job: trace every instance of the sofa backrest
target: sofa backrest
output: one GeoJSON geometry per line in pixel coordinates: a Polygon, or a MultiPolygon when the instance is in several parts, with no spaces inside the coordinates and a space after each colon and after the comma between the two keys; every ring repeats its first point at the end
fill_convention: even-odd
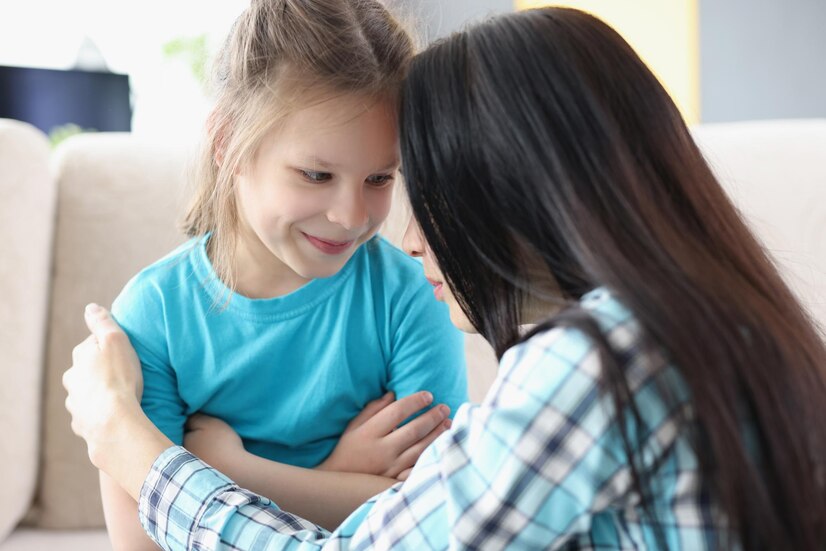
{"type": "Polygon", "coordinates": [[[25,123],[8,120],[0,120],[0,285],[4,295],[0,303],[0,424],[4,432],[0,441],[0,486],[5,497],[0,502],[0,542],[22,518],[35,491],[40,436],[41,402],[40,398],[44,340],[47,309],[56,188],[48,167],[50,151],[48,141],[40,131],[25,123]]]}
{"type": "Polygon", "coordinates": [[[722,184],[753,230],[773,257],[785,279],[806,306],[826,338],[826,327],[826,119],[786,120],[703,125],[695,129],[694,136],[722,184]]]}
{"type": "Polygon", "coordinates": [[[91,301],[109,306],[130,277],[184,240],[175,225],[182,195],[187,153],[182,147],[142,141],[129,134],[91,133],[70,138],[59,147],[53,159],[58,185],[58,204],[52,275],[51,303],[46,351],[43,437],[38,492],[26,524],[49,528],[103,527],[97,472],[90,464],[85,444],[70,431],[70,418],[64,406],[65,394],[61,380],[63,372],[70,366],[72,348],[88,335],[83,319],[83,307],[91,301]]]}

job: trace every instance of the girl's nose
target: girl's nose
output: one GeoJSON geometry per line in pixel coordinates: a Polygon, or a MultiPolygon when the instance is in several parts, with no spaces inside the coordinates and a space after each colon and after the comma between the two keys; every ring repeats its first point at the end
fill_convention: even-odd
{"type": "Polygon", "coordinates": [[[332,207],[328,210],[328,220],[343,227],[348,230],[364,227],[368,224],[368,214],[363,192],[360,186],[355,190],[345,190],[340,194],[332,207]]]}

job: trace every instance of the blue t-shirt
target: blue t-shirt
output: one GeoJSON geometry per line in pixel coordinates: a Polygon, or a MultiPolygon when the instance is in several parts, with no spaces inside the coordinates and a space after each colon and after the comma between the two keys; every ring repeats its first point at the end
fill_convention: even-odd
{"type": "Polygon", "coordinates": [[[314,467],[330,454],[349,421],[370,401],[391,390],[400,398],[420,390],[431,391],[435,403],[447,403],[453,413],[468,399],[463,338],[451,324],[446,306],[436,301],[419,263],[378,236],[359,248],[345,266],[333,277],[317,279],[282,297],[255,300],[228,291],[214,271],[206,253],[206,236],[191,240],[133,277],[112,305],[112,313],[128,335],[142,363],[144,382],[142,407],[152,422],[176,444],[181,444],[186,417],[198,412],[221,418],[236,430],[248,451],[264,458],[304,467],[314,467]]]}

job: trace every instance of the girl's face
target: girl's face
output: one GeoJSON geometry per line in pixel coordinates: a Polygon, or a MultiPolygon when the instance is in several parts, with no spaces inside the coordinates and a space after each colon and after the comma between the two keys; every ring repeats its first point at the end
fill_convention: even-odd
{"type": "Polygon", "coordinates": [[[476,328],[471,323],[455,298],[451,290],[447,284],[436,262],[435,257],[426,242],[415,218],[411,217],[403,238],[403,248],[408,255],[415,257],[421,257],[425,276],[434,288],[434,294],[437,300],[443,301],[447,304],[451,321],[459,330],[469,333],[477,333],[476,328]]]}
{"type": "Polygon", "coordinates": [[[394,180],[400,164],[395,109],[390,101],[378,101],[354,95],[336,97],[289,114],[282,125],[266,135],[252,161],[236,175],[236,194],[241,222],[242,238],[237,257],[239,288],[251,272],[294,289],[307,280],[332,276],[342,268],[359,246],[376,234],[389,211],[394,180]]]}

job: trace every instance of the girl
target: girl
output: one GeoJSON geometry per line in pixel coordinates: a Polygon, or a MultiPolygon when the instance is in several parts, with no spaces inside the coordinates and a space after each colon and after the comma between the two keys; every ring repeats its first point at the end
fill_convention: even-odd
{"type": "Polygon", "coordinates": [[[401,124],[405,179],[421,232],[412,224],[404,241],[409,254],[423,257],[424,270],[459,326],[478,329],[502,355],[499,376],[482,404],[462,406],[451,429],[428,447],[405,482],[376,497],[331,534],[242,489],[157,433],[128,394],[140,378],[115,325],[101,309],[87,315],[95,338],[80,345],[66,379],[75,432],[86,437],[92,459],[140,498],[143,525],[165,549],[182,549],[173,536],[185,532],[188,548],[297,549],[333,548],[478,549],[822,549],[826,538],[826,426],[826,350],[813,325],[716,182],[669,97],[631,48],[609,27],[583,12],[551,7],[500,17],[431,47],[413,62],[403,93],[401,124]],[[128,424],[110,430],[96,418],[100,410],[83,399],[100,384],[128,424]],[[140,466],[125,474],[117,461],[131,453],[140,466]],[[524,323],[537,323],[526,335],[519,331],[524,323]],[[115,438],[116,446],[104,447],[105,438],[115,438]]]}
{"type": "MultiPolygon", "coordinates": [[[[399,160],[396,118],[399,87],[413,50],[410,38],[376,0],[254,0],[233,26],[217,65],[218,94],[197,179],[198,187],[184,223],[192,240],[134,277],[113,304],[113,313],[137,351],[143,371],[142,410],[174,444],[183,444],[186,419],[198,411],[222,419],[241,437],[237,470],[225,463],[218,465],[259,492],[285,499],[322,524],[333,527],[363,501],[405,475],[423,448],[446,428],[448,413],[467,399],[462,340],[420,273],[419,264],[375,235],[387,216],[399,160]],[[351,505],[326,508],[298,485],[294,499],[269,485],[280,464],[383,476],[338,478],[340,493],[351,505]],[[359,431],[366,417],[358,418],[340,447],[335,446],[351,420],[372,400],[389,392],[398,397],[411,396],[359,431]],[[434,400],[445,403],[419,418],[407,429],[390,434],[397,424],[434,400]]],[[[138,524],[137,503],[104,475],[101,487],[107,523],[115,548],[154,547],[138,524]]],[[[390,393],[365,412],[368,417],[390,403],[390,393]]]]}

